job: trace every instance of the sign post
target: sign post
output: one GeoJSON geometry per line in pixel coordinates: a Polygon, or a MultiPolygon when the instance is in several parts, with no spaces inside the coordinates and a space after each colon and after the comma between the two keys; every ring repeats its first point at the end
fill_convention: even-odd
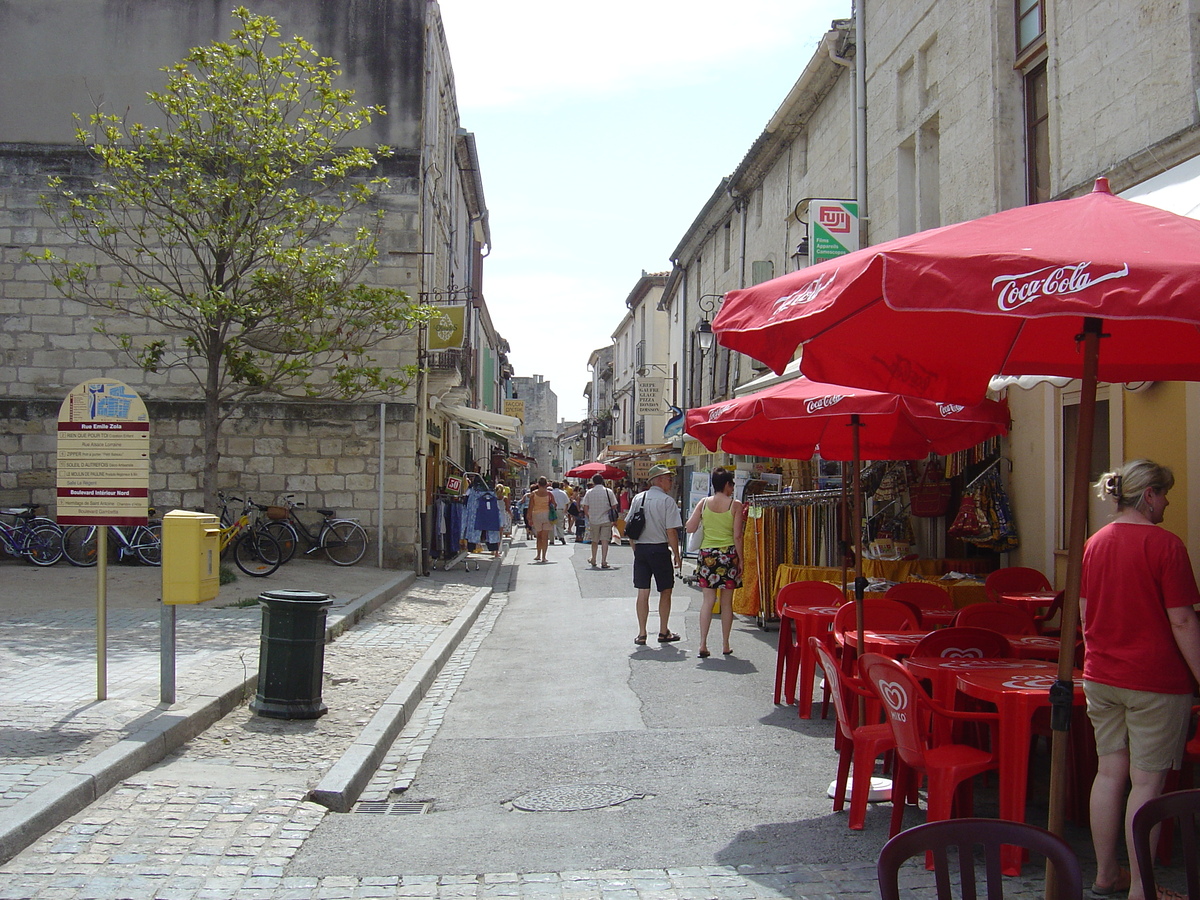
{"type": "Polygon", "coordinates": [[[60,406],[57,433],[57,521],[63,525],[83,525],[97,528],[97,700],[107,700],[106,631],[107,528],[111,525],[145,525],[148,517],[149,450],[150,425],[146,407],[136,392],[123,383],[109,379],[91,379],[73,389],[60,406]]]}

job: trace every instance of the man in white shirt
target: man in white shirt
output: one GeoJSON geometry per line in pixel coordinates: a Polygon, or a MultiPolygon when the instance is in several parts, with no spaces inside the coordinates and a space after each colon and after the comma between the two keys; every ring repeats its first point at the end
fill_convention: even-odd
{"type": "Polygon", "coordinates": [[[678,641],[680,636],[669,631],[668,624],[675,570],[681,565],[679,534],[683,524],[678,504],[669,493],[674,475],[673,470],[665,466],[655,465],[649,471],[648,477],[651,487],[634,498],[629,511],[631,517],[639,508],[644,510],[646,522],[644,529],[636,539],[630,538],[634,556],[634,586],[638,591],[636,604],[639,631],[634,644],[645,645],[647,641],[647,627],[652,576],[660,595],[659,606],[660,631],[657,638],[660,644],[678,641]]]}
{"type": "Polygon", "coordinates": [[[561,482],[554,482],[551,488],[551,492],[555,499],[558,515],[554,522],[553,540],[559,540],[564,546],[566,542],[564,529],[567,516],[567,510],[570,504],[570,498],[563,489],[561,482]]]}
{"type": "Polygon", "coordinates": [[[604,486],[604,477],[598,473],[592,479],[593,485],[586,493],[581,504],[586,518],[591,546],[590,565],[595,569],[598,546],[601,553],[601,568],[608,569],[607,557],[609,545],[611,541],[612,525],[615,515],[610,517],[610,511],[615,511],[617,506],[617,498],[612,490],[604,486]]]}

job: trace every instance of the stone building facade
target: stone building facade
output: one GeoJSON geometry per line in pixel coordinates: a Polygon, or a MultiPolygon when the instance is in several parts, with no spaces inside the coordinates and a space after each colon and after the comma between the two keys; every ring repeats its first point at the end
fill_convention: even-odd
{"type": "MultiPolygon", "coordinates": [[[[129,364],[95,328],[94,311],[62,298],[26,254],[65,244],[36,206],[49,174],[85,170],[88,162],[74,141],[72,112],[87,116],[98,102],[144,122],[145,92],[164,83],[160,67],[172,64],[191,47],[229,38],[235,3],[188,0],[81,0],[68,5],[15,0],[0,7],[0,321],[0,377],[9,388],[0,409],[0,502],[36,501],[54,509],[55,427],[58,403],[74,385],[94,376],[124,380],[146,399],[152,421],[151,503],[162,511],[201,504],[198,391],[183,373],[148,374],[129,364]]],[[[302,34],[323,54],[338,59],[357,102],[387,107],[361,136],[365,145],[389,144],[395,152],[378,170],[390,180],[376,202],[387,213],[379,243],[381,263],[363,276],[437,305],[462,290],[472,310],[461,374],[468,406],[488,395],[498,405],[507,373],[504,343],[491,326],[482,294],[482,249],[490,239],[474,141],[459,125],[452,70],[437,4],[426,0],[349,0],[335,4],[311,0],[268,0],[254,10],[277,18],[283,35],[302,34]]],[[[442,417],[428,396],[429,380],[421,379],[406,392],[353,403],[268,397],[236,408],[221,434],[221,485],[264,501],[291,492],[311,507],[328,506],[360,518],[380,545],[385,566],[419,567],[427,483],[440,476],[443,448],[430,466],[430,435],[436,433],[456,455],[465,447],[486,459],[489,439],[474,432],[458,435],[460,422],[442,417]]],[[[418,334],[393,338],[374,355],[384,365],[397,367],[418,362],[418,334]]]]}
{"type": "MultiPolygon", "coordinates": [[[[1114,190],[1195,217],[1200,206],[1200,4],[1193,0],[1086,0],[991,0],[969,5],[947,0],[879,0],[861,5],[861,22],[835,21],[785,100],[735,172],[722,180],[676,248],[663,302],[671,317],[671,356],[687,374],[687,403],[694,407],[729,395],[758,371],[751,361],[718,349],[705,357],[695,345],[695,327],[726,292],[805,265],[798,248],[806,228],[794,204],[805,197],[857,199],[866,243],[877,243],[916,231],[960,222],[1028,203],[1077,196],[1105,175],[1114,190]],[[861,97],[854,66],[864,60],[861,97]],[[860,105],[865,129],[855,127],[860,105]]],[[[1018,520],[1022,546],[1003,561],[1052,573],[1062,583],[1066,529],[1065,497],[1073,451],[1078,386],[1045,384],[1006,390],[1014,424],[1005,448],[1005,478],[1018,520]]],[[[1095,466],[1097,472],[1142,455],[1174,468],[1177,499],[1164,525],[1186,538],[1200,530],[1200,462],[1200,384],[1101,385],[1095,466]]],[[[1089,529],[1103,524],[1108,511],[1097,507],[1089,512],[1089,529]]],[[[701,467],[718,462],[691,446],[701,467]]]]}

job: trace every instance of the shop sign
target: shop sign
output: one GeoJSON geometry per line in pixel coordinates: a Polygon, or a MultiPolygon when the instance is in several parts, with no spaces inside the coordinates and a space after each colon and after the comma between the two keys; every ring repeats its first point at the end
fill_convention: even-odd
{"type": "Polygon", "coordinates": [[[636,415],[640,417],[661,415],[664,411],[664,385],[665,379],[660,377],[642,377],[637,380],[637,398],[636,415]]]}
{"type": "Polygon", "coordinates": [[[57,429],[57,521],[64,525],[143,525],[147,523],[148,507],[150,426],[146,407],[138,393],[124,383],[107,379],[93,379],[77,385],[60,405],[57,429]]]}
{"type": "Polygon", "coordinates": [[[463,478],[457,475],[451,475],[446,478],[445,487],[446,492],[452,494],[457,495],[462,493],[464,484],[463,478]]]}
{"type": "Polygon", "coordinates": [[[428,350],[435,351],[461,348],[464,338],[466,304],[435,307],[430,319],[428,329],[428,350]]]}
{"type": "Polygon", "coordinates": [[[504,414],[519,419],[524,423],[525,409],[525,401],[514,399],[506,399],[504,402],[504,414]]]}
{"type": "Polygon", "coordinates": [[[814,264],[841,256],[859,249],[859,230],[858,205],[856,201],[815,199],[809,202],[810,263],[814,264]]]}

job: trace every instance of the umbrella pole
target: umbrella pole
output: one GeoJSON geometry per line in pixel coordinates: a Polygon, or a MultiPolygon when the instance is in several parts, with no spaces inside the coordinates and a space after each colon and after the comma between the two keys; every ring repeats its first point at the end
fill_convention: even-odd
{"type": "MultiPolygon", "coordinates": [[[[1099,318],[1084,319],[1084,331],[1081,337],[1084,356],[1076,444],[1065,592],[1061,618],[1061,643],[1056,684],[1050,689],[1052,730],[1050,796],[1048,830],[1061,837],[1064,831],[1069,732],[1073,707],[1073,669],[1082,573],[1082,559],[1087,527],[1088,497],[1096,405],[1097,369],[1102,322],[1099,318]]],[[[1047,900],[1057,900],[1058,887],[1052,866],[1047,864],[1047,900]]]]}
{"type": "MultiPolygon", "coordinates": [[[[852,441],[852,463],[853,519],[851,523],[854,535],[856,576],[855,585],[857,652],[860,656],[864,645],[864,597],[866,580],[863,576],[862,521],[863,517],[861,481],[860,446],[860,430],[862,426],[859,415],[851,415],[852,441]]],[[[865,698],[859,696],[859,722],[866,722],[865,698]]]]}
{"type": "Polygon", "coordinates": [[[849,533],[849,510],[847,490],[848,471],[846,462],[842,462],[841,467],[842,476],[841,481],[839,509],[839,530],[838,553],[840,558],[841,576],[841,588],[844,597],[847,589],[849,564],[848,560],[851,541],[849,533]]]}

